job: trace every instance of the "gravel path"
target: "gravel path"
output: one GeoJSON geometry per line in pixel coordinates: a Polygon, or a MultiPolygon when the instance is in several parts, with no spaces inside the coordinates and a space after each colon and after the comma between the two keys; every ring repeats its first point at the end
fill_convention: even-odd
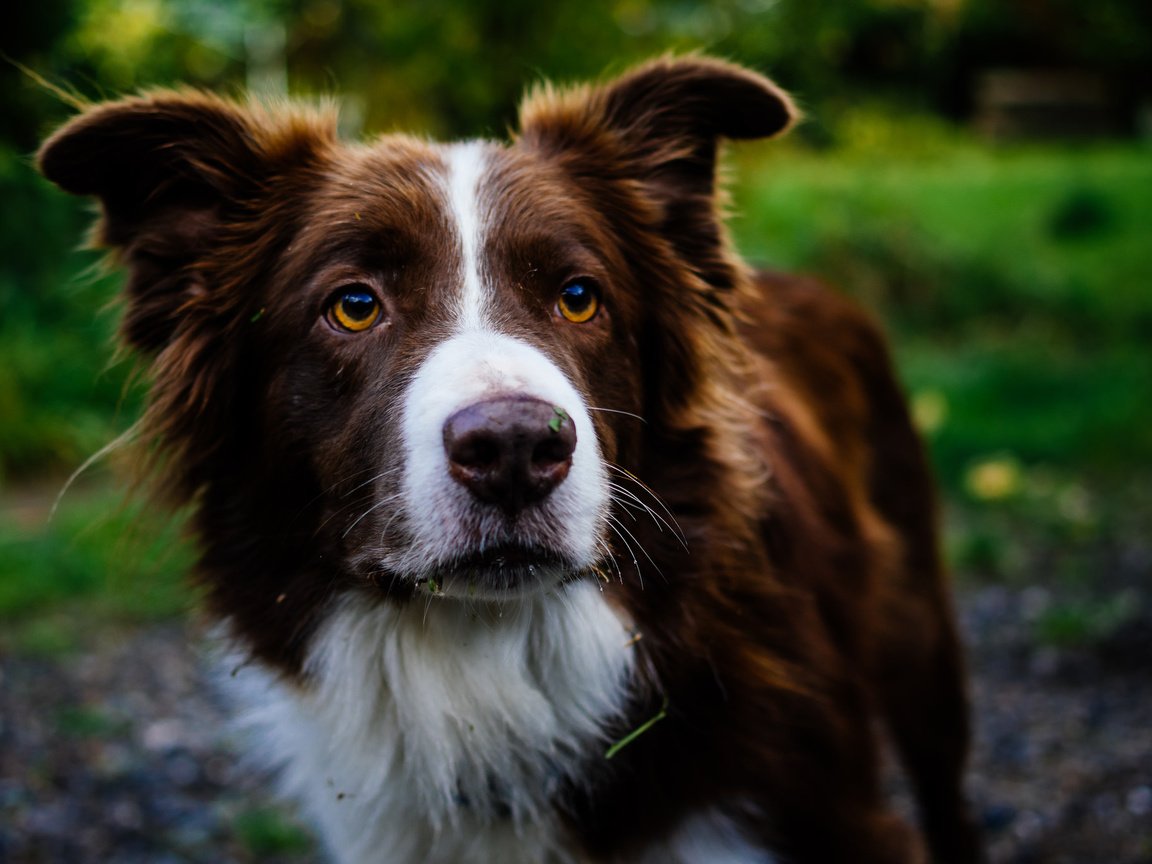
{"type": "MultiPolygon", "coordinates": [[[[263,779],[239,764],[227,736],[224,708],[208,684],[194,636],[184,624],[167,623],[130,631],[103,629],[79,636],[83,650],[50,657],[15,653],[0,657],[0,861],[12,864],[117,864],[187,862],[287,864],[315,860],[316,854],[297,825],[269,801],[263,779]]],[[[1138,617],[1090,649],[1060,650],[1035,644],[1030,623],[1050,598],[1035,589],[984,588],[965,592],[960,603],[963,624],[970,643],[978,719],[972,790],[987,826],[991,859],[996,864],[1087,864],[1149,864],[1152,860],[1152,616],[1138,617]]]]}
{"type": "Polygon", "coordinates": [[[171,623],[127,631],[105,629],[81,637],[85,650],[57,658],[11,656],[0,659],[0,862],[65,864],[157,862],[229,862],[309,860],[313,857],[278,857],[275,844],[288,845],[290,838],[276,837],[292,827],[269,812],[262,781],[239,764],[227,735],[226,711],[209,683],[189,627],[171,623]]]}
{"type": "Polygon", "coordinates": [[[987,588],[961,598],[962,619],[970,646],[977,725],[972,782],[973,795],[983,810],[992,861],[1017,864],[1149,864],[1152,860],[1152,616],[1140,614],[1088,648],[1062,650],[1034,643],[1029,624],[1053,598],[1042,589],[987,588]]]}

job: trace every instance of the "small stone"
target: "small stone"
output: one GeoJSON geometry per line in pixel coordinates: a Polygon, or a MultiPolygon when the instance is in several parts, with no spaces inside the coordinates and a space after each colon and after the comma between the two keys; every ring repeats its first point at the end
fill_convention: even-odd
{"type": "Polygon", "coordinates": [[[182,741],[184,737],[184,731],[183,724],[178,720],[169,718],[155,721],[149,724],[145,729],[143,735],[143,743],[146,749],[153,751],[161,751],[170,749],[182,741]]]}
{"type": "Polygon", "coordinates": [[[1134,816],[1143,817],[1152,814],[1152,787],[1148,786],[1140,786],[1130,791],[1127,796],[1125,804],[1128,812],[1134,816]]]}
{"type": "Polygon", "coordinates": [[[990,833],[998,833],[1010,827],[1016,820],[1018,812],[1015,808],[1009,805],[992,805],[985,808],[981,814],[981,819],[984,829],[990,833]]]}

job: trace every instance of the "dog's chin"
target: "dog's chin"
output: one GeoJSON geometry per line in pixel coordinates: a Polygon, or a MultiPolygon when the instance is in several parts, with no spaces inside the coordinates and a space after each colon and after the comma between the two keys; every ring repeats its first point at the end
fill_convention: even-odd
{"type": "Polygon", "coordinates": [[[550,550],[516,545],[504,545],[458,556],[433,567],[417,581],[418,590],[429,595],[451,599],[480,600],[508,600],[545,593],[590,571],[550,550]]]}

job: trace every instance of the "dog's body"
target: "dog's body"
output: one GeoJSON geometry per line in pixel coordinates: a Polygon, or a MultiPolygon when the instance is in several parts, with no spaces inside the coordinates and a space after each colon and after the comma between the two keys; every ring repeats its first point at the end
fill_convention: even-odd
{"type": "Polygon", "coordinates": [[[514,142],[440,146],[396,136],[358,147],[336,141],[330,117],[303,109],[251,109],[192,93],[164,93],[92,108],[49,139],[40,156],[43,172],[71,193],[99,195],[105,210],[98,241],[115,249],[130,271],[125,338],[152,359],[154,383],[143,430],[162,446],[164,485],[177,502],[194,501],[206,603],[245,658],[234,678],[265,755],[316,823],[336,860],[347,862],[902,862],[924,860],[927,846],[886,808],[879,788],[875,715],[886,719],[919,801],[930,854],[945,862],[978,858],[960,787],[968,736],[962,665],[936,549],[933,500],[923,458],[878,333],[847,301],[811,282],[748,271],[729,248],[718,215],[713,171],[718,138],[760,138],[782,132],[794,114],[787,97],[762,77],[711,59],[656,61],[602,87],[540,92],[526,103],[514,142]]]}

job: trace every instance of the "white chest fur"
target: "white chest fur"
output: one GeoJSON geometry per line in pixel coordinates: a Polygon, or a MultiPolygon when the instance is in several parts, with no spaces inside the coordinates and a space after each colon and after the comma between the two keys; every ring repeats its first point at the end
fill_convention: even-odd
{"type": "Polygon", "coordinates": [[[307,659],[310,682],[305,688],[283,683],[257,667],[245,668],[233,679],[261,759],[280,769],[284,790],[301,802],[338,862],[405,864],[574,861],[547,804],[562,778],[579,776],[583,760],[600,757],[604,725],[624,708],[632,666],[627,629],[591,583],[577,583],[540,596],[496,606],[435,599],[402,607],[349,600],[333,611],[307,659]]]}

